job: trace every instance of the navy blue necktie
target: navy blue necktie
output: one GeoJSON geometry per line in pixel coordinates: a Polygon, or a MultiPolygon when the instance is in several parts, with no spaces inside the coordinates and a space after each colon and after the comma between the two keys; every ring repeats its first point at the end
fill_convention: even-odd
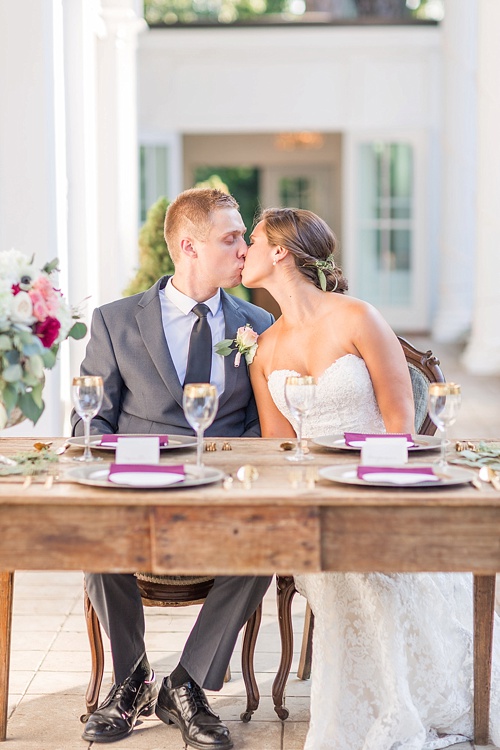
{"type": "Polygon", "coordinates": [[[193,383],[209,383],[210,381],[212,358],[212,338],[210,326],[207,317],[210,308],[202,302],[193,307],[192,312],[196,314],[198,317],[193,326],[190,338],[186,372],[184,384],[193,383]]]}

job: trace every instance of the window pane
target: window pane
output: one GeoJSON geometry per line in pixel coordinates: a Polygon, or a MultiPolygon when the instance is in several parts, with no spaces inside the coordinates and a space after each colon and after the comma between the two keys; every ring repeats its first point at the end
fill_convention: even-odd
{"type": "Polygon", "coordinates": [[[282,177],[279,182],[279,187],[280,205],[285,206],[311,210],[311,183],[309,179],[305,177],[282,177]]]}
{"type": "Polygon", "coordinates": [[[413,194],[413,149],[409,144],[373,142],[360,145],[358,166],[359,214],[358,277],[360,281],[359,296],[378,306],[397,306],[410,307],[412,303],[411,295],[412,249],[413,228],[411,223],[413,194]]]}

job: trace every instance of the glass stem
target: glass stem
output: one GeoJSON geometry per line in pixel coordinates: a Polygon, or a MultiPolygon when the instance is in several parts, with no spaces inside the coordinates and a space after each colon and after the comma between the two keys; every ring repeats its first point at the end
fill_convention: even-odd
{"type": "Polygon", "coordinates": [[[302,449],[302,414],[300,413],[297,419],[297,441],[296,454],[297,460],[302,459],[304,455],[302,449]]]}
{"type": "Polygon", "coordinates": [[[447,465],[446,454],[446,426],[444,426],[442,430],[441,451],[441,463],[444,469],[447,465]]]}
{"type": "Polygon", "coordinates": [[[92,461],[92,456],[90,448],[90,418],[86,416],[82,418],[84,423],[84,448],[83,461],[92,461]]]}
{"type": "Polygon", "coordinates": [[[196,464],[198,472],[201,474],[203,466],[202,461],[203,443],[203,439],[204,429],[197,429],[197,462],[196,464]]]}

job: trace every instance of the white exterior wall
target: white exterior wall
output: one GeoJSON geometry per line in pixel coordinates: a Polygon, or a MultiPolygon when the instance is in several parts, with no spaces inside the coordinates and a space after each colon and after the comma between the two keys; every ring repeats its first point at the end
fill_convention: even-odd
{"type": "Polygon", "coordinates": [[[312,28],[220,29],[182,29],[150,30],[139,39],[138,70],[139,129],[140,136],[161,135],[171,132],[190,133],[295,131],[304,130],[339,131],[421,129],[429,134],[439,127],[439,70],[440,32],[438,28],[374,27],[318,27],[312,28]]]}

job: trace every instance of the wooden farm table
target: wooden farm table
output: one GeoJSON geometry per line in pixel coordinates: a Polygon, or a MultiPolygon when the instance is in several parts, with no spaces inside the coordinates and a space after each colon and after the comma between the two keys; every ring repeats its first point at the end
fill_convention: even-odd
{"type": "MultiPolygon", "coordinates": [[[[239,466],[253,464],[260,476],[249,490],[235,479],[230,489],[223,489],[220,483],[193,488],[157,490],[90,487],[65,480],[63,471],[72,465],[61,464],[59,477],[49,490],[41,477],[24,490],[20,477],[0,478],[0,671],[0,740],[5,739],[13,582],[13,571],[23,569],[49,569],[121,572],[145,570],[157,573],[202,574],[261,574],[323,571],[400,572],[435,571],[472,571],[474,575],[474,607],[484,615],[475,619],[475,743],[487,744],[488,733],[492,637],[496,571],[500,571],[500,493],[487,484],[479,491],[468,485],[445,488],[397,489],[343,485],[321,480],[312,487],[291,485],[302,469],[287,462],[276,439],[230,439],[232,450],[222,451],[223,439],[216,439],[217,451],[204,453],[205,463],[235,475],[239,466]]],[[[357,461],[359,454],[312,447],[316,467],[357,461]]],[[[0,439],[0,453],[7,455],[32,448],[31,439],[0,439]]],[[[175,464],[194,460],[193,450],[163,451],[162,461],[175,464]]],[[[431,461],[434,453],[414,453],[411,460],[431,461]]],[[[99,453],[109,461],[110,453],[99,453]]]]}

